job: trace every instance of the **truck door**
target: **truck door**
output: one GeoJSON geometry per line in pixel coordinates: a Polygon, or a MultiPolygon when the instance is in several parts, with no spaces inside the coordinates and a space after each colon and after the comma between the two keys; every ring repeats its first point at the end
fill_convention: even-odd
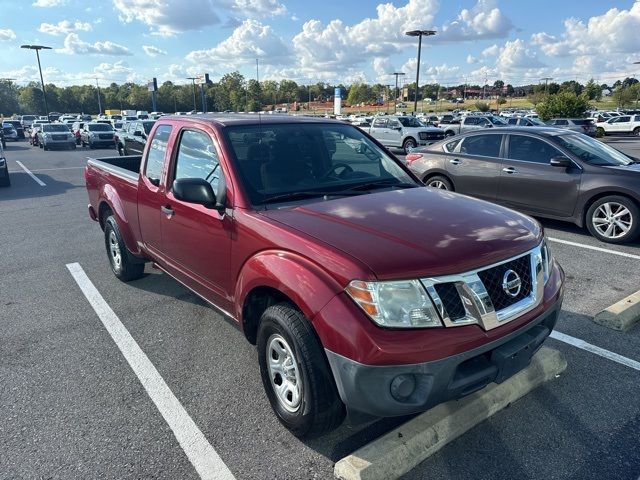
{"type": "Polygon", "coordinates": [[[165,194],[164,187],[161,183],[162,175],[167,153],[167,147],[172,130],[172,125],[160,125],[156,130],[147,153],[147,157],[140,175],[138,186],[138,216],[142,240],[146,247],[153,253],[157,255],[161,248],[161,208],[165,200],[165,194]]]}
{"type": "Polygon", "coordinates": [[[176,199],[171,186],[176,178],[201,178],[207,180],[212,186],[217,199],[225,185],[225,177],[216,144],[209,133],[198,129],[185,127],[179,134],[176,147],[177,155],[167,174],[167,192],[165,201],[162,207],[162,251],[168,267],[174,275],[205,298],[224,309],[230,311],[232,307],[230,300],[231,282],[229,274],[232,229],[233,223],[230,214],[196,204],[188,203],[176,199]]]}
{"type": "Polygon", "coordinates": [[[370,134],[377,140],[382,144],[386,146],[388,145],[386,136],[387,132],[388,119],[386,118],[379,117],[373,119],[372,125],[370,129],[370,134]]]}

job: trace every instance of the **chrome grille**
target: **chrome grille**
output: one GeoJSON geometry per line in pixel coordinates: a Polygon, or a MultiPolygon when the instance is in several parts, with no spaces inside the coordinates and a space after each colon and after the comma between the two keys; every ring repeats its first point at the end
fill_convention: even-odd
{"type": "Polygon", "coordinates": [[[502,310],[529,296],[531,292],[532,284],[531,267],[530,256],[525,256],[483,271],[477,273],[486,288],[496,311],[502,310]],[[509,296],[505,291],[503,287],[504,275],[510,270],[514,271],[521,280],[521,285],[520,292],[514,297],[509,296]]]}
{"type": "Polygon", "coordinates": [[[67,139],[67,135],[58,135],[54,134],[53,136],[52,134],[52,140],[56,140],[57,141],[62,140],[66,140],[67,139]]]}

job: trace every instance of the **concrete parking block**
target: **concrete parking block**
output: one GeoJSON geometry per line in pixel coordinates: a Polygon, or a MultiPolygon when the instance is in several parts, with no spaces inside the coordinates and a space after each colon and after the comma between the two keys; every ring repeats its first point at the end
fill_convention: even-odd
{"type": "Polygon", "coordinates": [[[439,405],[404,424],[337,462],[334,469],[335,477],[342,480],[391,480],[399,478],[452,441],[476,425],[525,395],[540,385],[556,377],[566,369],[567,364],[565,359],[559,351],[543,346],[532,360],[531,365],[501,384],[491,384],[483,390],[457,401],[452,401],[439,405]]]}
{"type": "Polygon", "coordinates": [[[622,331],[627,331],[640,321],[640,291],[638,291],[598,313],[594,318],[594,322],[612,329],[622,331]]]}

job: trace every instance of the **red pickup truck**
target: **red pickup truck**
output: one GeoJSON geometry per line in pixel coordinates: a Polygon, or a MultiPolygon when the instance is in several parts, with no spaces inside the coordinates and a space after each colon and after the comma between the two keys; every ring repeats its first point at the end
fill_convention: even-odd
{"type": "Polygon", "coordinates": [[[151,262],[234,321],[249,341],[257,345],[260,370],[267,396],[280,421],[298,436],[318,436],[338,426],[348,411],[383,416],[411,414],[481,389],[491,382],[501,382],[526,366],[555,325],[562,303],[564,273],[550,254],[540,225],[529,217],[496,205],[449,192],[424,187],[410,171],[374,139],[354,126],[328,120],[299,117],[242,115],[165,117],[155,123],[142,156],[116,157],[89,161],[85,171],[90,217],[101,225],[112,270],[124,282],[142,277],[146,262],[151,262]]]}

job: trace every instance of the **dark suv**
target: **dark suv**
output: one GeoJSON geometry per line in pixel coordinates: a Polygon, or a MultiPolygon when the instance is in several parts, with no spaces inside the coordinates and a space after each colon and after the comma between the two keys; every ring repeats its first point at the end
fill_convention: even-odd
{"type": "Polygon", "coordinates": [[[13,126],[17,133],[17,138],[20,139],[25,139],[25,133],[21,121],[17,120],[5,120],[4,123],[7,124],[7,123],[13,125],[13,126]]]}
{"type": "Polygon", "coordinates": [[[506,127],[495,130],[472,131],[430,146],[415,149],[405,158],[411,170],[430,187],[452,190],[498,203],[538,216],[568,221],[588,228],[591,234],[603,242],[622,243],[635,239],[640,231],[640,161],[588,136],[565,129],[542,127],[517,128],[506,127]]]}

